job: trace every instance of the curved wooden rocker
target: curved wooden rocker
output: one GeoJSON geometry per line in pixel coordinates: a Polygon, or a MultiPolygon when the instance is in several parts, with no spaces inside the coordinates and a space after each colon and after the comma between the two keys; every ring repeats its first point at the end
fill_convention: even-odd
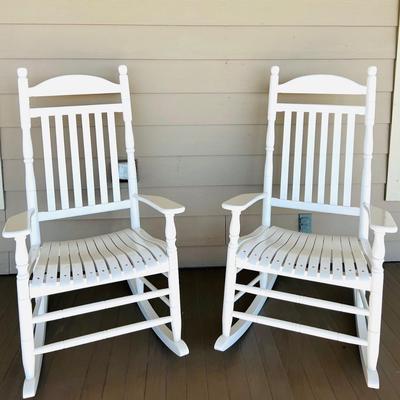
{"type": "Polygon", "coordinates": [[[72,75],[53,78],[32,87],[28,86],[27,69],[18,69],[18,83],[26,181],[27,211],[10,218],[4,227],[3,236],[16,239],[17,286],[22,358],[25,374],[23,398],[34,396],[38,385],[43,354],[144,329],[152,328],[169,349],[179,356],[188,355],[188,348],[181,338],[181,319],[177,252],[175,244],[176,236],[174,216],[184,211],[184,207],[165,198],[138,194],[129,86],[126,66],[119,66],[120,82],[115,83],[94,76],[72,75]],[[45,344],[46,322],[133,303],[137,303],[145,317],[144,321],[53,343],[45,344]],[[131,227],[120,231],[76,240],[41,242],[39,222],[130,208],[131,227]],[[131,295],[51,312],[47,311],[48,295],[112,283],[127,280],[132,290],[131,295]],[[33,161],[33,150],[30,127],[32,118],[40,118],[43,142],[44,171],[46,184],[47,209],[43,211],[38,209],[33,161]],[[40,97],[117,93],[122,99],[118,103],[45,107],[30,107],[30,97],[40,97]],[[165,215],[165,241],[155,239],[140,227],[139,201],[165,215]],[[115,119],[117,114],[121,114],[125,127],[125,145],[128,167],[128,197],[122,200],[118,169],[117,138],[115,119]],[[159,316],[149,302],[157,297],[169,306],[169,316],[159,316]],[[162,273],[167,279],[166,288],[158,289],[145,277],[162,273]],[[96,143],[99,191],[95,186],[92,143],[96,143]],[[66,157],[64,127],[68,121],[70,164],[66,157]],[[80,142],[83,143],[84,167],[80,164],[80,142]],[[53,151],[56,151],[58,171],[53,166],[53,151]],[[68,177],[72,177],[72,197],[68,187],[68,177]],[[27,250],[26,236],[30,236],[31,249],[27,250]],[[57,190],[54,176],[57,171],[59,190],[57,190]],[[111,176],[112,188],[110,193],[107,180],[111,176]],[[82,174],[86,182],[85,192],[82,185],[82,174]],[[36,300],[33,311],[31,300],[36,300]],[[106,153],[109,160],[106,164],[106,153]]]}
{"type": "Polygon", "coordinates": [[[397,227],[389,212],[370,206],[372,149],[376,83],[376,67],[369,67],[366,87],[348,79],[331,75],[310,75],[297,78],[279,85],[279,68],[275,66],[271,70],[266,147],[266,156],[263,193],[254,193],[239,195],[224,203],[222,207],[232,212],[230,227],[222,321],[222,334],[215,343],[215,350],[224,351],[236,342],[247,330],[252,322],[297,332],[358,345],[367,385],[372,388],[379,388],[379,378],[376,368],[379,350],[383,283],[384,240],[385,234],[397,232],[397,227]],[[356,316],[357,337],[350,335],[259,315],[267,297],[351,314],[356,316]],[[352,216],[359,219],[359,236],[309,234],[271,226],[271,210],[272,206],[352,216]],[[350,305],[272,290],[277,275],[349,288],[354,291],[354,305],[350,305]],[[278,102],[278,94],[309,94],[364,95],[365,105],[310,104],[278,102]],[[364,120],[365,132],[361,192],[356,205],[351,202],[353,166],[353,149],[356,117],[364,120]],[[279,196],[274,197],[272,193],[273,175],[273,155],[275,139],[275,124],[278,113],[283,114],[282,152],[279,196]],[[240,238],[240,214],[258,201],[263,201],[263,214],[262,225],[249,235],[240,238]],[[339,196],[341,145],[344,121],[346,148],[344,156],[343,195],[339,196]],[[235,311],[234,304],[243,294],[250,294],[256,297],[245,312],[235,311]],[[258,276],[246,285],[237,283],[237,275],[242,269],[258,272],[258,276]],[[331,158],[327,157],[328,137],[333,135],[331,158]],[[304,163],[302,145],[305,135],[307,139],[306,157],[304,163]],[[314,175],[315,153],[318,153],[318,177],[314,175]],[[368,241],[369,229],[374,232],[372,248],[368,241]],[[330,177],[325,174],[330,160],[330,177]],[[330,118],[334,124],[331,134],[329,128],[330,118]],[[317,134],[319,138],[319,150],[315,147],[317,134]],[[304,180],[301,175],[302,165],[305,165],[304,180]],[[288,189],[289,177],[292,177],[290,194],[288,189]],[[292,120],[295,120],[295,127],[292,133],[292,120]],[[237,322],[232,326],[233,318],[238,318],[237,322]],[[329,193],[325,192],[327,184],[330,188],[329,193]],[[371,292],[368,299],[365,292],[371,292]]]}

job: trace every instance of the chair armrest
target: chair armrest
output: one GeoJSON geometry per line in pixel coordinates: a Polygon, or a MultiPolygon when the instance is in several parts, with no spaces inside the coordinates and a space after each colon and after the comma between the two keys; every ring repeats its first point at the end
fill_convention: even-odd
{"type": "Polygon", "coordinates": [[[177,214],[185,212],[185,207],[164,197],[151,195],[135,195],[137,200],[144,203],[163,214],[167,215],[168,214],[177,214]]]}
{"type": "Polygon", "coordinates": [[[375,232],[388,233],[396,233],[398,229],[396,224],[393,218],[389,212],[381,208],[372,206],[368,207],[364,205],[368,212],[369,218],[369,228],[375,232]]]}
{"type": "Polygon", "coordinates": [[[248,193],[246,194],[242,194],[234,197],[222,203],[222,208],[232,211],[236,211],[241,212],[257,202],[258,201],[264,199],[266,195],[265,193],[248,193]]]}
{"type": "Polygon", "coordinates": [[[7,220],[3,230],[2,234],[4,238],[15,238],[21,236],[28,236],[31,232],[31,218],[35,210],[28,210],[15,215],[11,217],[7,220]]]}

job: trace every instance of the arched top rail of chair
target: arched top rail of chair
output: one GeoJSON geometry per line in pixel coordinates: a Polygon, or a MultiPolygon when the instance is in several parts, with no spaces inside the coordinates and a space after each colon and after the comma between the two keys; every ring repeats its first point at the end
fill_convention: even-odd
{"type": "Polygon", "coordinates": [[[361,85],[358,83],[347,78],[334,75],[320,74],[316,74],[314,75],[308,75],[293,79],[278,86],[278,93],[320,94],[331,94],[354,95],[366,95],[366,86],[361,85]]]}
{"type": "Polygon", "coordinates": [[[99,77],[88,75],[64,75],[49,79],[29,88],[29,96],[32,97],[57,96],[82,95],[116,93],[120,93],[121,89],[120,85],[99,77]]]}

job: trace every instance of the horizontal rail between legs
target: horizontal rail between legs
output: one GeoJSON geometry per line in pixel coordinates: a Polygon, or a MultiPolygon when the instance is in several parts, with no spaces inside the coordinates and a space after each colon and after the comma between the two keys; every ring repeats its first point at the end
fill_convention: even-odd
{"type": "Polygon", "coordinates": [[[323,329],[300,324],[268,317],[248,314],[241,312],[233,311],[233,317],[236,318],[273,327],[310,335],[319,337],[362,346],[367,346],[368,344],[367,340],[362,339],[358,337],[323,329]]]}
{"type": "MultiPolygon", "coordinates": [[[[139,278],[147,288],[148,288],[152,291],[156,291],[158,290],[156,286],[152,284],[149,280],[143,277],[144,278],[139,278]]],[[[160,300],[162,300],[169,308],[170,304],[170,303],[166,295],[162,295],[164,296],[160,296],[160,300]]]]}
{"type": "Polygon", "coordinates": [[[154,319],[131,324],[124,326],[98,332],[69,339],[45,345],[39,347],[34,350],[35,355],[61,350],[80,345],[85,344],[134,332],[166,324],[171,322],[172,318],[169,316],[165,317],[154,319]]]}
{"type": "Polygon", "coordinates": [[[246,292],[251,294],[263,296],[304,305],[321,308],[347,313],[358,315],[369,316],[369,310],[364,308],[348,305],[340,303],[323,300],[316,298],[309,297],[273,290],[263,289],[240,284],[236,284],[234,288],[240,292],[246,292]]]}
{"type": "Polygon", "coordinates": [[[126,305],[133,303],[165,296],[169,294],[169,289],[160,289],[162,290],[157,290],[140,294],[125,296],[119,298],[102,301],[55,311],[39,315],[35,315],[33,318],[33,323],[37,324],[42,322],[51,321],[83,314],[94,312],[111,308],[126,305]]]}

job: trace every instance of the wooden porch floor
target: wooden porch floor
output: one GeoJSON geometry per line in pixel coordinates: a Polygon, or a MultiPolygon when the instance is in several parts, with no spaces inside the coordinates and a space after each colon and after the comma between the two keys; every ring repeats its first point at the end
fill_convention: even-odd
{"type": "MultiPolygon", "coordinates": [[[[219,399],[285,399],[342,399],[400,399],[400,264],[387,264],[386,268],[381,349],[379,363],[381,389],[377,391],[367,388],[363,376],[357,347],[253,324],[253,326],[237,345],[224,353],[213,351],[213,345],[220,332],[220,322],[223,290],[224,268],[181,270],[181,289],[183,316],[183,337],[191,350],[189,356],[180,359],[167,350],[151,331],[145,331],[45,355],[36,399],[67,400],[78,399],[135,399],[172,399],[219,399]]],[[[0,400],[21,399],[23,372],[20,357],[15,282],[15,277],[0,277],[0,400]]],[[[135,305],[49,323],[48,327],[47,342],[84,334],[139,320],[141,316],[135,305]]],[[[268,301],[262,314],[310,324],[324,328],[355,334],[353,316],[277,301],[268,301]]],[[[127,285],[123,283],[53,297],[50,301],[50,309],[62,308],[129,293],[127,285]]],[[[350,290],[280,278],[275,287],[298,293],[351,303],[352,296],[350,290]]],[[[246,298],[238,307],[245,307],[246,298]]]]}

